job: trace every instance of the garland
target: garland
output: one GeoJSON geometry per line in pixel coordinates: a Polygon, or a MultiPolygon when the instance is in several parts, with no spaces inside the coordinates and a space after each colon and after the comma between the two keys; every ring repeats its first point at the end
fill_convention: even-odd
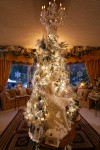
{"type": "Polygon", "coordinates": [[[34,58],[35,54],[36,56],[35,52],[36,54],[36,49],[27,49],[23,47],[19,46],[0,46],[0,56],[4,56],[5,57],[10,54],[12,54],[14,57],[23,56],[26,58],[34,58]]]}
{"type": "MultiPolygon", "coordinates": [[[[31,49],[27,48],[29,49],[19,46],[0,46],[0,56],[4,56],[5,57],[10,54],[12,54],[14,57],[23,56],[26,58],[35,58],[36,54],[36,49],[31,49]]],[[[100,50],[100,47],[92,47],[88,46],[84,48],[83,46],[74,46],[71,50],[70,48],[70,52],[67,52],[65,56],[66,58],[75,57],[79,57],[77,58],[83,57],[81,56],[88,54],[89,56],[91,52],[96,50],[100,50]]]]}
{"type": "Polygon", "coordinates": [[[83,56],[84,55],[90,55],[92,51],[100,50],[100,47],[92,47],[88,46],[84,48],[83,46],[74,46],[71,50],[70,48],[70,52],[67,52],[66,57],[67,58],[74,57],[78,57],[79,58],[83,56]]]}

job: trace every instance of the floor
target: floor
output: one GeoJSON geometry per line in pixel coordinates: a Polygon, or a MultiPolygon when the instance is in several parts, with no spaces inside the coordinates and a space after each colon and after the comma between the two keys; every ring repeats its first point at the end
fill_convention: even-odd
{"type": "Polygon", "coordinates": [[[97,110],[97,115],[95,114],[95,110],[94,109],[90,109],[90,110],[87,108],[83,108],[80,110],[80,114],[85,118],[86,121],[87,119],[87,123],[88,121],[90,125],[100,134],[100,109],[98,112],[97,110]]]}
{"type": "MultiPolygon", "coordinates": [[[[3,132],[6,127],[11,121],[18,112],[17,108],[16,110],[14,109],[9,109],[11,110],[4,111],[0,111],[0,134],[3,132]]],[[[22,108],[24,108],[23,106],[22,108]]]]}
{"type": "MultiPolygon", "coordinates": [[[[92,124],[91,125],[100,135],[100,111],[97,112],[97,117],[95,114],[95,110],[93,109],[90,110],[86,108],[82,108],[80,111],[80,114],[90,123],[88,124],[92,124]]],[[[6,127],[17,113],[18,111],[19,110],[12,109],[10,110],[4,111],[0,111],[0,135],[6,127]]],[[[23,106],[22,108],[24,108],[23,106]]]]}

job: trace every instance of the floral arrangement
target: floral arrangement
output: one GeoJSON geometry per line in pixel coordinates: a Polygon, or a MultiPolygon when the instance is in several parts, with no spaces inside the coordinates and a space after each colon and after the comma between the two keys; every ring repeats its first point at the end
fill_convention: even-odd
{"type": "Polygon", "coordinates": [[[94,78],[95,83],[97,87],[100,87],[100,74],[95,80],[94,78]]]}
{"type": "Polygon", "coordinates": [[[27,58],[34,58],[34,57],[36,54],[36,49],[27,49],[23,47],[19,46],[0,46],[0,55],[5,57],[10,54],[12,54],[14,57],[23,56],[27,58]]]}

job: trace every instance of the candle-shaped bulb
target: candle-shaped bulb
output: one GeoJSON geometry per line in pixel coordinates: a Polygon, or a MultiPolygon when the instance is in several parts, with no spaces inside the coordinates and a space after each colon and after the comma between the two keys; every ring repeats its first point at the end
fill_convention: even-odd
{"type": "Polygon", "coordinates": [[[65,7],[62,9],[65,10],[65,7]]]}
{"type": "Polygon", "coordinates": [[[44,8],[45,10],[45,6],[44,4],[44,8]]]}
{"type": "Polygon", "coordinates": [[[49,5],[51,5],[51,2],[49,2],[49,5]]]}
{"type": "Polygon", "coordinates": [[[42,5],[42,10],[44,8],[42,5]]]}
{"type": "Polygon", "coordinates": [[[61,2],[60,4],[60,8],[62,6],[61,2]]]}

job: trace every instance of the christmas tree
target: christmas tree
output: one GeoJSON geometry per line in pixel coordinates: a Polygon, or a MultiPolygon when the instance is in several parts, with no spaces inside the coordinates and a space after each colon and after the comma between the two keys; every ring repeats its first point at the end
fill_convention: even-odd
{"type": "MultiPolygon", "coordinates": [[[[29,130],[29,135],[32,140],[36,142],[42,142],[46,140],[46,138],[51,136],[55,138],[59,141],[65,137],[71,129],[71,125],[76,119],[78,115],[79,108],[79,104],[77,100],[77,97],[72,88],[69,82],[69,73],[66,69],[66,62],[65,53],[67,49],[67,45],[63,42],[59,43],[57,34],[55,34],[57,30],[56,31],[55,24],[51,23],[48,25],[50,29],[47,34],[46,38],[43,36],[42,40],[37,40],[37,44],[39,48],[36,52],[36,60],[35,58],[36,66],[36,70],[33,77],[33,91],[30,99],[27,104],[26,110],[24,114],[26,119],[28,120],[29,130]]],[[[49,3],[50,7],[55,6],[55,0],[53,4],[49,3]]],[[[55,12],[54,7],[52,13],[55,12]]],[[[53,23],[53,20],[48,20],[53,23]]]]}

